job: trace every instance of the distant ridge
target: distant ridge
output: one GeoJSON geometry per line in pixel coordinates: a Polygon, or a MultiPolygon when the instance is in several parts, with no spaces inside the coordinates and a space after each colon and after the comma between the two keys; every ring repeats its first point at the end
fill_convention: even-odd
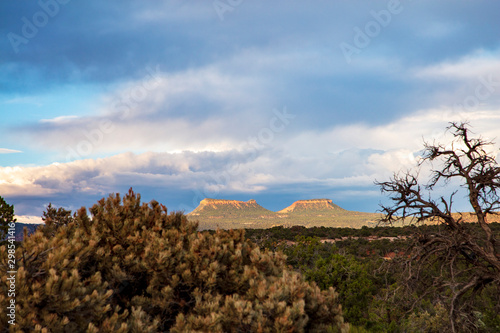
{"type": "Polygon", "coordinates": [[[288,207],[276,212],[271,211],[261,206],[254,200],[243,201],[206,198],[202,200],[197,208],[187,215],[188,219],[199,222],[199,229],[214,229],[219,228],[223,229],[252,228],[269,228],[275,226],[285,226],[300,225],[308,227],[316,226],[361,228],[363,226],[375,226],[381,215],[374,213],[367,213],[348,211],[336,205],[329,199],[321,199],[299,200],[288,207]]]}

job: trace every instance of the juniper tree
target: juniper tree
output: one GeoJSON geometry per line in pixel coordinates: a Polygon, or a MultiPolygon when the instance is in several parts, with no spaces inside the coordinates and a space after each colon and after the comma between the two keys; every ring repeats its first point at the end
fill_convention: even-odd
{"type": "Polygon", "coordinates": [[[428,162],[435,162],[440,167],[431,171],[431,177],[425,185],[420,184],[417,175],[409,173],[397,175],[385,182],[377,182],[383,192],[389,193],[393,205],[381,207],[386,216],[381,222],[391,223],[401,220],[415,224],[433,222],[441,225],[437,232],[422,232],[415,235],[410,260],[406,261],[406,285],[413,294],[422,299],[429,295],[447,307],[449,315],[449,328],[452,332],[461,331],[477,331],[482,329],[484,316],[478,309],[491,309],[495,320],[499,320],[500,304],[500,243],[488,224],[488,219],[500,211],[500,167],[495,159],[494,154],[488,153],[488,146],[493,144],[481,138],[473,138],[468,123],[452,123],[447,129],[455,138],[447,145],[440,143],[425,143],[423,156],[420,166],[428,162]],[[465,190],[472,209],[473,224],[466,222],[466,215],[453,212],[453,201],[456,190],[448,197],[432,198],[432,192],[438,185],[450,185],[452,180],[458,181],[465,190]],[[481,304],[487,299],[498,300],[489,305],[481,304]]]}
{"type": "Polygon", "coordinates": [[[50,202],[46,209],[42,214],[42,219],[45,224],[41,229],[43,233],[47,236],[53,236],[59,227],[68,225],[69,223],[73,221],[73,218],[71,210],[67,210],[61,207],[57,208],[59,209],[54,208],[50,202]]]}
{"type": "Polygon", "coordinates": [[[6,238],[9,227],[9,223],[16,222],[16,220],[14,217],[14,207],[13,205],[9,205],[4,199],[4,198],[0,196],[0,244],[4,242],[5,238],[6,238]]]}
{"type": "MultiPolygon", "coordinates": [[[[244,238],[244,231],[235,230],[211,232],[197,232],[197,223],[189,222],[182,213],[168,213],[166,207],[157,202],[141,203],[140,196],[131,191],[122,198],[117,194],[101,200],[89,210],[90,217],[85,208],[80,208],[65,228],[58,228],[53,235],[45,235],[42,229],[26,238],[16,253],[18,260],[16,307],[16,330],[28,332],[149,332],[276,332],[280,331],[305,332],[348,331],[348,325],[343,322],[342,311],[336,292],[332,289],[321,291],[316,285],[307,283],[301,275],[287,269],[284,254],[264,251],[244,238]]],[[[5,276],[2,277],[0,296],[0,326],[7,332],[5,309],[7,304],[5,276]]],[[[0,269],[5,271],[6,257],[4,248],[0,253],[0,269]]]]}

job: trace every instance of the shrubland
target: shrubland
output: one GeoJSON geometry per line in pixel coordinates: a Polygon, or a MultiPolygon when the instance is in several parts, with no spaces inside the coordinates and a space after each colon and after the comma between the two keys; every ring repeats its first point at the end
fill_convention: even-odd
{"type": "MultiPolygon", "coordinates": [[[[284,254],[263,249],[245,238],[242,230],[207,232],[198,232],[196,223],[189,222],[182,213],[168,213],[166,207],[157,202],[141,203],[140,196],[131,190],[123,198],[117,194],[101,200],[87,211],[83,207],[74,214],[63,209],[56,209],[50,206],[44,214],[45,225],[24,240],[16,249],[17,268],[16,281],[16,326],[9,325],[5,310],[10,300],[7,294],[8,284],[4,273],[0,285],[0,331],[31,332],[286,332],[347,332],[349,326],[344,322],[339,296],[332,288],[320,289],[316,284],[307,282],[300,273],[288,268],[284,254]]],[[[2,246],[0,253],[0,269],[7,272],[7,250],[2,246]]]]}

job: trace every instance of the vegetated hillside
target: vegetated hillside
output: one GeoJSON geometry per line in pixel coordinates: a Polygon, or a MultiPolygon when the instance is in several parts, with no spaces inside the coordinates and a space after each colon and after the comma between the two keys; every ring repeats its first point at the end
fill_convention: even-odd
{"type": "Polygon", "coordinates": [[[28,229],[27,230],[28,236],[35,232],[36,230],[41,224],[22,223],[16,222],[15,227],[15,237],[16,241],[22,241],[24,236],[24,228],[28,229]]]}
{"type": "MultiPolygon", "coordinates": [[[[38,227],[43,224],[38,224],[24,223],[16,222],[15,225],[15,241],[19,242],[23,240],[24,236],[24,227],[25,229],[26,227],[28,236],[35,232],[38,227]]],[[[8,237],[4,238],[7,239],[7,238],[8,237]]]]}
{"type": "Polygon", "coordinates": [[[348,211],[336,205],[329,199],[322,199],[300,200],[295,202],[290,206],[282,210],[275,212],[266,209],[261,206],[254,200],[245,201],[210,199],[204,199],[196,209],[187,215],[190,220],[197,220],[201,229],[214,229],[218,227],[222,229],[237,228],[269,228],[275,226],[288,226],[297,225],[309,227],[317,226],[334,227],[345,227],[360,228],[363,226],[375,226],[381,214],[348,211]]]}
{"type": "MultiPolygon", "coordinates": [[[[401,274],[407,269],[406,260],[411,258],[412,245],[418,242],[419,235],[438,232],[443,226],[428,224],[419,226],[360,228],[331,228],[319,227],[307,228],[294,226],[290,228],[278,227],[267,229],[247,229],[245,236],[264,250],[283,251],[287,258],[287,264],[323,289],[334,287],[341,299],[345,318],[351,325],[351,332],[448,332],[449,313],[442,304],[442,293],[420,293],[421,298],[417,300],[415,294],[405,293],[405,284],[401,274]]],[[[499,332],[500,324],[500,315],[497,289],[490,287],[481,295],[482,301],[475,308],[480,329],[476,332],[499,332]]],[[[421,281],[425,279],[432,283],[434,277],[440,273],[440,266],[435,266],[420,277],[421,281]]],[[[491,222],[490,227],[495,238],[500,239],[500,223],[491,222]]],[[[477,224],[466,225],[471,235],[480,234],[483,229],[477,224]]]]}

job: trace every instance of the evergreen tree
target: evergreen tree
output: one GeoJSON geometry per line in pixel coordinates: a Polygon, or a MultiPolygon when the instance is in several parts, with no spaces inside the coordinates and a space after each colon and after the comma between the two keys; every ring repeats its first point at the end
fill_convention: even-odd
{"type": "Polygon", "coordinates": [[[53,236],[59,227],[68,225],[73,219],[72,212],[61,207],[57,209],[53,207],[50,202],[47,208],[43,213],[42,218],[45,224],[41,230],[47,236],[53,236]]]}
{"type": "Polygon", "coordinates": [[[3,244],[6,238],[7,233],[9,228],[9,223],[16,222],[16,220],[14,217],[14,206],[12,205],[7,204],[3,197],[0,196],[0,244],[3,244]]]}
{"type": "MultiPolygon", "coordinates": [[[[16,284],[16,331],[33,332],[295,332],[346,332],[349,326],[343,322],[342,310],[334,289],[322,291],[314,284],[307,283],[301,275],[288,270],[283,254],[260,250],[256,245],[244,238],[244,231],[197,232],[197,223],[189,222],[182,213],[167,213],[166,207],[155,201],[146,204],[140,202],[140,196],[130,190],[123,199],[117,194],[101,200],[91,208],[89,217],[85,208],[81,208],[64,228],[58,228],[53,235],[46,235],[41,229],[26,239],[16,253],[19,263],[16,284]]],[[[0,295],[0,325],[6,333],[9,327],[5,313],[8,301],[6,277],[2,276],[0,295]]],[[[5,271],[7,260],[5,248],[0,251],[0,269],[5,271]]]]}

